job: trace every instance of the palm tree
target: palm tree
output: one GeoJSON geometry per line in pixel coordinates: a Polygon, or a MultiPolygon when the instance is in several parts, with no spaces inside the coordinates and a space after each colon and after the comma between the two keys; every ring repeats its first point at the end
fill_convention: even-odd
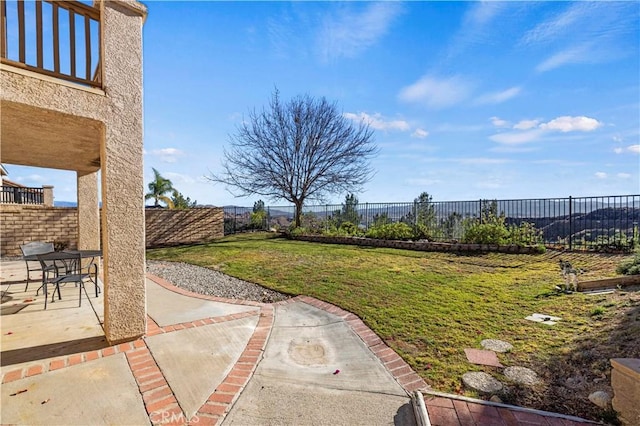
{"type": "Polygon", "coordinates": [[[145,200],[154,199],[154,204],[156,207],[160,206],[159,202],[161,201],[165,203],[168,208],[173,208],[173,203],[170,196],[164,195],[168,193],[172,195],[175,191],[171,181],[161,176],[161,174],[154,168],[152,168],[154,175],[154,180],[148,184],[149,192],[145,196],[145,200]]]}

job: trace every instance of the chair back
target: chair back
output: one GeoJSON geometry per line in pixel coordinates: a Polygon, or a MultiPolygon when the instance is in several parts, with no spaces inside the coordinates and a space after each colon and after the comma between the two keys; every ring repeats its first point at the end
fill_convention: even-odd
{"type": "Polygon", "coordinates": [[[50,253],[55,251],[53,243],[48,243],[38,241],[34,242],[31,242],[20,246],[23,256],[27,257],[28,256],[34,256],[36,255],[50,253]]]}

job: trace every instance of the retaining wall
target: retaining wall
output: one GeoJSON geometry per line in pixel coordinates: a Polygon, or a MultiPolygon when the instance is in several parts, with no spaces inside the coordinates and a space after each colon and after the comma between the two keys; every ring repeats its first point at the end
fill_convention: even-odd
{"type": "Polygon", "coordinates": [[[289,238],[296,240],[323,243],[356,245],[363,246],[393,248],[422,251],[457,252],[489,252],[516,253],[535,254],[539,253],[538,247],[525,247],[514,245],[476,244],[446,243],[433,242],[388,240],[357,237],[346,237],[311,235],[303,235],[297,236],[289,235],[289,238]]]}
{"type": "MultiPolygon", "coordinates": [[[[58,248],[77,249],[78,229],[77,208],[50,207],[41,205],[0,204],[0,256],[18,257],[22,255],[19,246],[31,241],[57,242],[58,248]]],[[[156,209],[146,209],[146,248],[201,243],[220,238],[224,235],[223,214],[222,208],[195,208],[180,210],[156,209]]]]}

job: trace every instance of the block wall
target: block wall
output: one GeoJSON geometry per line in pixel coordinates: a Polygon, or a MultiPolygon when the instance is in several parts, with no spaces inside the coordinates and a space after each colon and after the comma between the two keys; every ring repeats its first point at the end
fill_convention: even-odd
{"type": "MultiPolygon", "coordinates": [[[[19,245],[32,241],[56,242],[59,248],[77,249],[78,235],[77,208],[50,207],[39,205],[22,205],[0,204],[0,256],[13,257],[21,256],[19,245]]],[[[224,236],[223,210],[219,208],[195,208],[180,210],[156,209],[146,209],[146,247],[148,248],[208,242],[224,236]]]]}

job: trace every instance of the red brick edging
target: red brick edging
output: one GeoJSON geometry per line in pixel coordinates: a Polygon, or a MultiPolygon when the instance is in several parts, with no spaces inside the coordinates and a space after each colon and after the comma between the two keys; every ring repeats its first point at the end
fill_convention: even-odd
{"type": "Polygon", "coordinates": [[[329,303],[307,296],[300,296],[294,299],[296,299],[315,307],[342,318],[351,328],[364,342],[368,347],[379,359],[399,384],[409,393],[418,390],[429,389],[429,386],[424,381],[394,350],[389,347],[356,315],[329,303]]]}

